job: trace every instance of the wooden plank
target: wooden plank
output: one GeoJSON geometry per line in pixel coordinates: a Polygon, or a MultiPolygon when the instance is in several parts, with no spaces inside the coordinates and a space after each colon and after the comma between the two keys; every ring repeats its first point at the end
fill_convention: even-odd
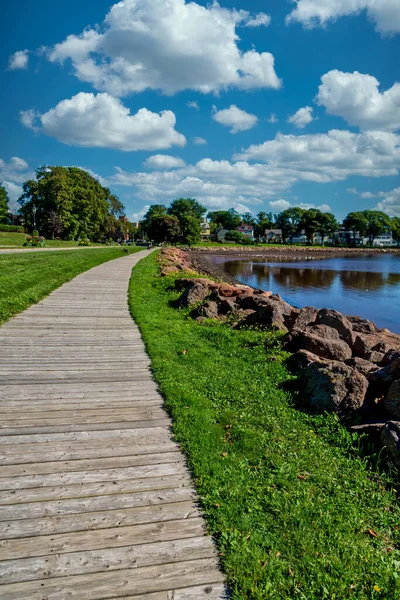
{"type": "Polygon", "coordinates": [[[119,548],[93,550],[12,560],[8,560],[0,563],[0,581],[4,584],[46,579],[106,571],[112,571],[156,565],[215,557],[215,550],[210,539],[205,537],[194,537],[188,539],[174,540],[166,542],[155,542],[134,546],[130,545],[119,548]]]}
{"type": "MultiPolygon", "coordinates": [[[[111,510],[100,510],[93,512],[78,512],[71,514],[57,515],[0,522],[0,534],[2,539],[21,538],[48,535],[58,533],[67,533],[76,531],[85,532],[89,530],[107,529],[125,526],[175,520],[183,520],[200,516],[199,511],[192,500],[187,500],[193,495],[188,487],[177,490],[166,490],[158,493],[151,492],[124,497],[124,504],[121,500],[122,496],[117,499],[122,508],[115,507],[111,510]]],[[[79,506],[77,510],[85,510],[79,506]]]]}
{"type": "MultiPolygon", "coordinates": [[[[176,588],[154,593],[124,596],[124,600],[225,600],[229,598],[226,591],[225,586],[222,582],[221,584],[209,584],[200,586],[177,589],[176,588]]],[[[114,600],[122,600],[122,596],[120,596],[114,600]]]]}
{"type": "Polygon", "coordinates": [[[23,435],[35,435],[71,432],[76,432],[107,431],[112,430],[116,427],[120,430],[126,429],[128,430],[144,428],[159,428],[165,426],[171,426],[172,422],[166,415],[164,418],[141,420],[122,421],[113,422],[115,421],[105,419],[103,423],[85,423],[70,425],[51,425],[41,426],[40,424],[36,426],[27,427],[23,424],[19,427],[11,427],[3,426],[0,430],[2,436],[9,436],[12,438],[18,437],[19,438],[23,435]]]}
{"type": "MultiPolygon", "coordinates": [[[[19,537],[30,528],[30,522],[39,519],[53,517],[60,519],[66,515],[73,515],[80,522],[77,515],[85,513],[89,521],[92,514],[107,511],[126,510],[132,508],[166,504],[194,500],[195,496],[190,486],[183,486],[175,488],[166,486],[167,488],[133,493],[81,498],[11,505],[2,507],[0,511],[0,527],[3,537],[19,537]]],[[[97,524],[96,528],[101,528],[101,524],[97,524]]],[[[35,531],[32,535],[38,534],[35,531]]],[[[67,525],[70,526],[70,520],[67,525]]],[[[170,485],[174,484],[173,480],[170,485]]]]}
{"type": "Polygon", "coordinates": [[[11,477],[4,477],[0,479],[0,504],[9,503],[3,501],[11,495],[7,491],[13,491],[12,503],[18,501],[19,495],[15,490],[21,490],[21,494],[27,493],[28,488],[36,489],[42,487],[51,487],[73,485],[81,485],[100,482],[114,482],[118,481],[140,479],[181,474],[187,472],[186,466],[183,461],[170,463],[158,464],[140,466],[99,469],[87,471],[79,471],[59,473],[55,473],[39,475],[40,474],[11,477]]]}
{"type": "Polygon", "coordinates": [[[97,573],[94,578],[91,574],[68,577],[64,577],[61,583],[58,579],[44,580],[39,580],[32,582],[23,582],[0,587],[1,600],[20,600],[25,597],[31,600],[69,600],[73,599],[98,600],[102,598],[116,598],[130,594],[146,594],[150,592],[182,588],[184,584],[191,587],[223,582],[222,574],[215,568],[215,558],[166,564],[161,566],[153,566],[123,570],[107,573],[97,573]]]}
{"type": "Polygon", "coordinates": [[[176,462],[180,463],[184,461],[182,454],[177,450],[160,453],[115,457],[73,460],[69,461],[61,461],[47,462],[16,464],[4,466],[0,466],[0,478],[10,477],[11,476],[15,477],[25,475],[40,475],[48,473],[67,473],[81,471],[87,471],[99,469],[129,467],[176,462]]]}
{"type": "Polygon", "coordinates": [[[106,421],[111,417],[113,421],[117,417],[120,421],[131,420],[143,420],[145,416],[147,419],[165,417],[165,412],[160,406],[156,407],[136,407],[131,404],[128,408],[109,407],[105,408],[89,409],[61,410],[55,411],[51,410],[33,411],[29,411],[29,406],[25,405],[22,411],[13,410],[8,413],[0,412],[0,423],[9,426],[17,425],[30,426],[40,426],[52,424],[69,424],[90,422],[91,423],[101,423],[106,421]]]}
{"type": "MultiPolygon", "coordinates": [[[[167,474],[153,477],[148,477],[136,479],[124,479],[111,481],[88,483],[81,483],[62,486],[60,485],[0,492],[0,506],[8,506],[8,508],[16,504],[31,502],[40,502],[54,500],[110,495],[111,496],[142,491],[159,490],[171,487],[179,487],[183,485],[190,485],[190,480],[185,466],[177,464],[175,465],[158,465],[159,471],[167,474]]],[[[0,509],[2,514],[6,509],[0,509]]]]}
{"type": "Polygon", "coordinates": [[[40,536],[4,540],[0,548],[0,560],[10,560],[27,557],[45,556],[58,553],[59,554],[92,550],[103,548],[117,548],[129,545],[139,545],[149,543],[175,540],[203,536],[204,532],[204,523],[202,518],[196,517],[195,518],[166,521],[113,528],[89,530],[83,533],[81,531],[40,536]]]}

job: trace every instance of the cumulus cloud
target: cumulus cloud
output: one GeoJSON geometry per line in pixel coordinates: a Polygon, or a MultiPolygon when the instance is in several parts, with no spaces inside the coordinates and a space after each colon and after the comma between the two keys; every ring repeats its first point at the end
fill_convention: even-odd
{"type": "Polygon", "coordinates": [[[18,51],[11,55],[9,59],[8,68],[10,70],[26,69],[28,67],[29,57],[29,50],[21,50],[23,51],[18,51]]]}
{"type": "Polygon", "coordinates": [[[275,113],[271,113],[270,118],[269,116],[268,122],[270,122],[270,123],[274,124],[278,122],[278,120],[275,113]]]}
{"type": "Polygon", "coordinates": [[[288,123],[292,124],[301,129],[303,128],[314,120],[312,114],[313,108],[309,106],[301,108],[294,114],[288,118],[288,123]]]}
{"type": "Polygon", "coordinates": [[[399,187],[389,192],[380,192],[379,195],[384,199],[376,205],[376,209],[384,212],[393,217],[394,216],[400,217],[400,187],[399,187]]]}
{"type": "Polygon", "coordinates": [[[374,193],[368,191],[364,192],[361,192],[359,191],[355,188],[348,188],[346,191],[351,194],[356,195],[363,199],[367,199],[376,198],[377,196],[377,194],[372,194],[374,193]]]}
{"type": "Polygon", "coordinates": [[[269,26],[271,22],[271,17],[265,13],[259,13],[259,14],[252,16],[248,17],[248,19],[244,21],[244,25],[245,27],[256,28],[262,26],[269,26]]]}
{"type": "Polygon", "coordinates": [[[214,106],[212,118],[219,123],[232,129],[229,131],[233,134],[253,128],[257,124],[258,120],[256,116],[238,108],[236,105],[232,105],[227,109],[218,111],[214,106]]]}
{"type": "Polygon", "coordinates": [[[142,219],[148,211],[150,207],[150,204],[146,204],[140,211],[133,213],[132,213],[130,218],[131,222],[138,222],[142,220],[142,219]]]}
{"type": "Polygon", "coordinates": [[[189,101],[188,100],[187,105],[189,108],[193,108],[197,110],[201,109],[200,108],[198,101],[189,101]]]}
{"type": "Polygon", "coordinates": [[[10,201],[9,204],[9,208],[11,212],[16,212],[18,208],[17,200],[21,195],[23,191],[22,187],[22,183],[29,179],[33,178],[35,174],[29,171],[29,165],[25,160],[19,157],[12,157],[8,162],[0,158],[0,181],[4,186],[8,193],[10,201]]]}
{"type": "Polygon", "coordinates": [[[279,88],[281,83],[275,71],[273,54],[266,52],[259,53],[254,49],[244,52],[238,46],[237,26],[251,22],[249,11],[222,8],[217,1],[207,7],[183,0],[123,0],[112,6],[100,28],[87,28],[81,35],[70,35],[62,42],[49,49],[47,55],[50,61],[63,63],[67,59],[71,60],[77,77],[82,81],[89,82],[98,90],[121,96],[150,89],[159,90],[166,94],[174,94],[182,90],[191,89],[204,93],[217,92],[222,89],[233,88],[244,89],[279,88]]]}
{"type": "Polygon", "coordinates": [[[64,143],[72,146],[109,148],[126,151],[168,149],[174,145],[185,146],[186,138],[175,130],[176,121],[175,114],[171,111],[163,111],[159,114],[151,112],[145,108],[140,109],[135,115],[130,115],[130,110],[117,99],[105,93],[94,94],[81,92],[70,99],[64,100],[44,114],[38,114],[31,111],[25,111],[21,113],[21,121],[25,126],[55,138],[64,143]]]}
{"type": "Polygon", "coordinates": [[[322,83],[319,87],[317,98],[317,103],[325,107],[328,113],[344,118],[349,124],[354,125],[364,130],[375,130],[394,131],[400,128],[400,83],[396,83],[389,89],[383,92],[379,91],[380,82],[373,76],[357,72],[347,73],[332,69],[321,78],[322,83]]]}
{"type": "Polygon", "coordinates": [[[291,205],[287,200],[281,199],[279,200],[269,202],[269,205],[271,209],[275,212],[281,212],[288,209],[291,205]]]}
{"type": "Polygon", "coordinates": [[[328,204],[324,204],[317,206],[311,203],[290,203],[289,201],[282,199],[278,200],[269,202],[269,206],[275,213],[284,211],[292,207],[298,207],[307,210],[312,208],[316,208],[323,212],[332,212],[331,208],[328,204]]]}
{"type": "Polygon", "coordinates": [[[208,141],[201,137],[194,137],[193,140],[193,144],[196,145],[206,145],[208,141]]]}
{"type": "Polygon", "coordinates": [[[400,5],[398,0],[292,0],[296,5],[293,10],[286,19],[287,23],[295,21],[299,22],[308,28],[318,26],[324,26],[328,23],[334,21],[343,16],[358,15],[365,10],[370,20],[374,22],[377,30],[382,33],[389,34],[400,33],[400,5]]]}
{"type": "Polygon", "coordinates": [[[253,161],[264,161],[268,166],[284,170],[288,177],[292,175],[298,180],[325,182],[344,180],[350,176],[355,175],[370,177],[378,177],[386,175],[397,175],[400,167],[400,136],[390,132],[378,132],[354,133],[344,130],[332,130],[327,133],[308,135],[284,135],[280,133],[274,139],[259,145],[253,145],[243,152],[234,156],[234,160],[253,161]]]}
{"type": "Polygon", "coordinates": [[[149,168],[160,169],[164,170],[173,168],[184,167],[186,163],[181,158],[173,157],[175,156],[157,154],[149,157],[144,161],[143,165],[149,168]]]}

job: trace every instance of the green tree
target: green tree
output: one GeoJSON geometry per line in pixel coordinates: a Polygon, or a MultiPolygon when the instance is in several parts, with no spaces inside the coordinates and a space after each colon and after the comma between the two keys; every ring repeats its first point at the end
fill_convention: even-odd
{"type": "Polygon", "coordinates": [[[356,235],[365,236],[367,227],[367,220],[364,212],[358,211],[356,212],[352,212],[347,215],[343,222],[343,226],[346,231],[352,232],[353,240],[353,245],[355,245],[356,235]]]}
{"type": "Polygon", "coordinates": [[[9,199],[7,191],[4,186],[0,183],[0,223],[8,223],[8,215],[9,211],[8,206],[9,199]]]}
{"type": "Polygon", "coordinates": [[[253,213],[247,212],[242,215],[242,222],[243,224],[255,226],[256,224],[256,222],[252,214],[253,213]]]}
{"type": "Polygon", "coordinates": [[[367,223],[366,232],[369,242],[369,244],[372,248],[375,238],[378,236],[389,231],[391,227],[391,220],[389,216],[385,213],[380,211],[370,210],[365,210],[364,212],[367,223]]]}
{"type": "Polygon", "coordinates": [[[181,241],[189,246],[189,247],[199,242],[201,238],[201,231],[200,220],[195,216],[191,214],[184,214],[179,220],[181,231],[181,241]]]}
{"type": "Polygon", "coordinates": [[[64,225],[63,223],[55,211],[50,211],[49,214],[48,218],[47,223],[48,228],[51,233],[53,238],[61,236],[62,233],[64,229],[64,225]]]}
{"type": "Polygon", "coordinates": [[[308,242],[312,244],[314,241],[315,234],[320,231],[322,216],[323,213],[320,210],[312,208],[304,211],[300,221],[299,226],[300,230],[304,230],[305,234],[307,238],[308,242]]]}
{"type": "Polygon", "coordinates": [[[173,201],[167,211],[171,215],[175,216],[181,221],[182,218],[190,215],[194,217],[200,222],[207,209],[201,205],[197,200],[190,198],[181,198],[173,201]]]}
{"type": "Polygon", "coordinates": [[[213,224],[223,227],[224,229],[233,230],[239,226],[241,222],[241,217],[239,213],[234,209],[232,208],[228,210],[214,211],[208,213],[208,218],[211,222],[213,224]]]}
{"type": "Polygon", "coordinates": [[[244,243],[246,239],[246,237],[240,232],[236,230],[231,230],[226,233],[225,238],[225,239],[229,241],[233,241],[237,243],[244,243]]]}
{"type": "Polygon", "coordinates": [[[290,240],[290,243],[293,243],[293,237],[299,233],[302,229],[302,218],[305,212],[305,210],[298,207],[293,207],[283,211],[277,215],[275,224],[278,228],[282,230],[282,234],[284,241],[290,240]]]}
{"type": "Polygon", "coordinates": [[[317,220],[318,224],[317,232],[321,237],[322,242],[323,246],[325,237],[330,236],[337,232],[339,228],[339,224],[335,217],[332,213],[325,213],[321,212],[318,216],[317,220]]]}
{"type": "Polygon", "coordinates": [[[166,206],[159,204],[155,204],[150,206],[147,212],[144,216],[140,224],[140,229],[145,235],[149,235],[148,233],[152,226],[153,219],[166,215],[167,211],[166,206]]]}
{"type": "Polygon", "coordinates": [[[394,240],[394,242],[395,240],[399,246],[400,244],[400,217],[393,217],[391,220],[391,224],[392,236],[394,240]]]}
{"type": "Polygon", "coordinates": [[[36,170],[36,179],[25,182],[23,188],[23,193],[19,200],[21,206],[20,212],[28,226],[32,227],[32,210],[35,205],[37,211],[36,220],[42,234],[52,234],[51,226],[49,226],[50,213],[55,213],[64,226],[64,234],[72,239],[81,234],[92,239],[99,238],[107,229],[110,215],[115,218],[123,214],[123,206],[115,196],[111,194],[109,189],[102,186],[95,178],[85,171],[76,167],[44,166],[36,170]]]}
{"type": "Polygon", "coordinates": [[[148,230],[148,237],[153,241],[157,243],[166,242],[174,244],[178,242],[181,236],[181,231],[179,219],[176,216],[164,214],[153,217],[151,224],[148,230]]]}

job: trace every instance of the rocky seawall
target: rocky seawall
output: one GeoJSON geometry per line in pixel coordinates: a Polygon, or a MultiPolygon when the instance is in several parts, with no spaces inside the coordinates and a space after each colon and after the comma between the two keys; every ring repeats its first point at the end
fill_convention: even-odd
{"type": "Polygon", "coordinates": [[[378,328],[375,324],[359,316],[344,315],[336,311],[325,308],[319,310],[313,307],[295,308],[278,295],[233,282],[221,281],[223,275],[210,262],[198,259],[198,255],[172,248],[161,251],[159,257],[163,275],[184,273],[185,277],[176,277],[175,287],[181,291],[179,306],[191,309],[191,316],[201,322],[206,319],[216,319],[227,321],[232,328],[251,327],[281,330],[283,348],[291,354],[288,364],[298,375],[303,400],[313,410],[335,412],[353,429],[369,432],[379,437],[396,462],[400,465],[400,336],[385,329],[378,328]],[[195,276],[199,274],[213,275],[214,279],[195,276]]]}

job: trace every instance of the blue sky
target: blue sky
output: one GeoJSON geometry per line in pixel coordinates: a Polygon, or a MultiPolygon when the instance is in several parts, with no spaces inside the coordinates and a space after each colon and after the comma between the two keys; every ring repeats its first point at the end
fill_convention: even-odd
{"type": "Polygon", "coordinates": [[[93,172],[123,200],[128,217],[138,219],[152,202],[166,203],[181,195],[195,197],[210,209],[235,207],[241,212],[273,211],[297,205],[322,207],[342,218],[350,211],[377,207],[392,215],[400,215],[400,88],[398,67],[400,60],[400,4],[398,0],[222,0],[218,3],[180,0],[125,0],[114,5],[110,0],[69,0],[68,4],[45,0],[15,0],[4,8],[0,64],[2,91],[0,99],[0,176],[15,204],[23,183],[42,164],[78,165],[93,172]]]}

